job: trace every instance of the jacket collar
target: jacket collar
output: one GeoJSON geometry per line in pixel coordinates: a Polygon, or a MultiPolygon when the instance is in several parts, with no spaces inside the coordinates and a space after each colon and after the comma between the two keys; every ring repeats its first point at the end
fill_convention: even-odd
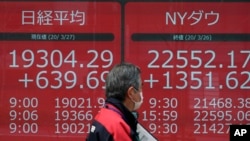
{"type": "Polygon", "coordinates": [[[127,124],[129,125],[132,130],[136,133],[137,125],[138,122],[134,115],[126,108],[122,102],[115,98],[107,98],[106,101],[107,104],[111,104],[115,107],[123,114],[122,117],[127,124]]]}

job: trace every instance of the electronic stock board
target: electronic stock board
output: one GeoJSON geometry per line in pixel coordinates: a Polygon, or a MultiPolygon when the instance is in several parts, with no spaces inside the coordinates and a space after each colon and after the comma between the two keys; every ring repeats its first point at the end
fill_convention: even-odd
{"type": "Polygon", "coordinates": [[[43,141],[41,140],[65,141],[70,139],[79,140],[84,140],[90,128],[91,122],[95,115],[105,102],[104,91],[105,77],[112,66],[123,61],[133,63],[139,66],[142,71],[144,102],[138,113],[140,123],[153,135],[160,141],[204,141],[208,140],[229,141],[229,124],[250,124],[250,43],[249,35],[250,31],[249,2],[241,1],[166,1],[140,0],[117,1],[113,0],[93,1],[88,0],[70,1],[0,1],[0,87],[0,140],[16,141],[29,140],[43,141]]]}

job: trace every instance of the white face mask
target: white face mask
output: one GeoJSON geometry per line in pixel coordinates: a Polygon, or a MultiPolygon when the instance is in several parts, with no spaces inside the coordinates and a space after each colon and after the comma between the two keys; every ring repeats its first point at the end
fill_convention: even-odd
{"type": "Polygon", "coordinates": [[[135,110],[139,109],[143,102],[143,93],[141,91],[140,94],[141,100],[138,102],[134,102],[136,101],[132,100],[135,104],[134,109],[132,110],[137,111],[135,110]]]}

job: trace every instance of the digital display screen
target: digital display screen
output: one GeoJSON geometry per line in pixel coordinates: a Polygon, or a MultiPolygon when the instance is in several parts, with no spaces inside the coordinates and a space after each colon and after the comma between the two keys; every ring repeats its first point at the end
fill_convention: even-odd
{"type": "Polygon", "coordinates": [[[42,141],[46,140],[63,141],[73,140],[78,141],[84,140],[89,132],[92,121],[105,101],[105,78],[110,69],[116,64],[124,61],[134,63],[141,68],[142,74],[144,102],[138,112],[140,125],[160,141],[229,141],[229,131],[230,125],[235,124],[250,125],[250,19],[249,2],[230,1],[196,2],[189,1],[185,2],[178,1],[150,0],[129,0],[125,1],[115,0],[49,1],[17,1],[7,0],[0,2],[0,128],[0,140],[17,141],[42,141]]]}
{"type": "Polygon", "coordinates": [[[0,96],[0,140],[16,141],[27,140],[37,140],[35,141],[50,140],[65,141],[71,139],[80,141],[84,139],[89,131],[91,122],[98,111],[105,102],[104,93],[105,77],[114,64],[119,63],[121,58],[120,21],[120,11],[121,7],[119,3],[110,2],[35,2],[0,2],[0,18],[3,20],[0,23],[0,60],[0,80],[1,91],[0,96]]]}
{"type": "Polygon", "coordinates": [[[127,3],[125,10],[125,23],[126,27],[125,32],[125,60],[139,65],[142,71],[144,102],[139,113],[139,119],[141,124],[145,126],[151,133],[161,141],[175,140],[186,141],[191,141],[196,140],[203,141],[207,140],[220,141],[229,141],[229,125],[234,124],[250,124],[250,99],[249,95],[250,85],[250,48],[249,35],[250,31],[249,20],[249,3],[194,2],[152,2],[141,2],[127,3]]]}

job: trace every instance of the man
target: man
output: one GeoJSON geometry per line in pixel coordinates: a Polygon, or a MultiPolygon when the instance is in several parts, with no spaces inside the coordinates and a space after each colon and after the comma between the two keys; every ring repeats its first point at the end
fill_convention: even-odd
{"type": "Polygon", "coordinates": [[[128,63],[122,63],[114,66],[107,76],[106,81],[106,101],[105,105],[99,112],[96,116],[93,122],[91,127],[90,132],[86,140],[87,141],[139,141],[138,133],[136,132],[137,126],[138,121],[132,113],[138,109],[141,105],[143,101],[142,86],[142,82],[140,74],[141,73],[140,69],[136,66],[132,64],[128,63]]]}

